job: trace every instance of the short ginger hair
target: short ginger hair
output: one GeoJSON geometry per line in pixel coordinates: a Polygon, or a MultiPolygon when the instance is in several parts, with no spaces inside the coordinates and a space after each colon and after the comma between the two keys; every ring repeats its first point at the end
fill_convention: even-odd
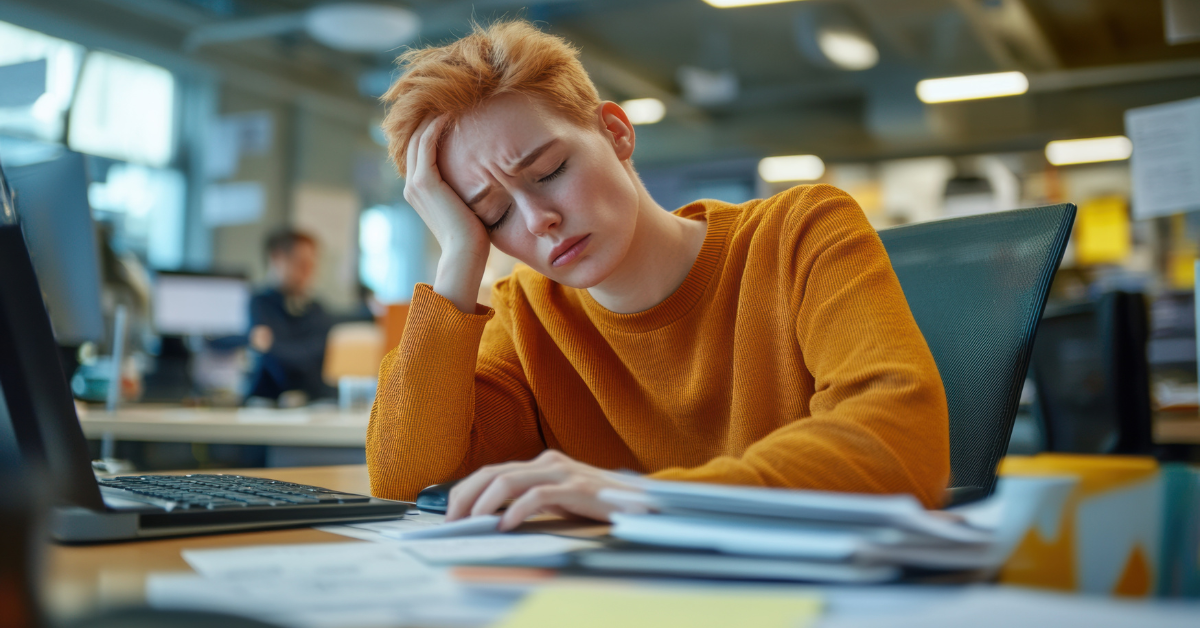
{"type": "Polygon", "coordinates": [[[419,124],[430,116],[447,115],[452,122],[495,97],[508,94],[524,94],[541,100],[579,125],[586,127],[595,123],[597,109],[601,103],[597,90],[579,60],[579,50],[562,38],[539,30],[527,21],[514,20],[494,23],[486,26],[475,24],[470,34],[446,45],[409,50],[398,57],[397,63],[403,73],[381,99],[389,105],[382,126],[388,141],[388,150],[400,173],[405,174],[408,144],[419,124]]]}

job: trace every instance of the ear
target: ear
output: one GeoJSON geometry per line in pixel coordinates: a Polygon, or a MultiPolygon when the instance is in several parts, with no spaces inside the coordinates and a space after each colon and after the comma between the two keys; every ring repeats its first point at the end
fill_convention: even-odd
{"type": "Polygon", "coordinates": [[[606,101],[601,104],[598,110],[599,123],[604,134],[611,143],[618,158],[622,161],[630,159],[634,151],[636,140],[634,127],[621,107],[614,102],[606,101]]]}

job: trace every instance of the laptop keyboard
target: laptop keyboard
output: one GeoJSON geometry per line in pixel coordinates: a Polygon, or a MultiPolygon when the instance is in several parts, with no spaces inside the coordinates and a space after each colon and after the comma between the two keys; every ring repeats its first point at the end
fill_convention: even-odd
{"type": "Polygon", "coordinates": [[[176,476],[156,475],[98,478],[99,486],[125,490],[141,496],[173,502],[176,509],[214,509],[275,506],[321,505],[369,502],[370,497],[299,484],[236,475],[197,474],[176,476]]]}

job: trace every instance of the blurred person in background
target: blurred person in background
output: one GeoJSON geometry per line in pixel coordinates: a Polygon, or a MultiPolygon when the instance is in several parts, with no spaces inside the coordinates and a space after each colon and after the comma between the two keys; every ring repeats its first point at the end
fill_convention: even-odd
{"type": "Polygon", "coordinates": [[[250,373],[248,397],[274,400],[285,406],[300,405],[304,402],[334,396],[336,390],[324,383],[322,375],[327,335],[334,322],[311,293],[315,278],[319,251],[315,238],[304,232],[286,228],[270,234],[265,243],[268,270],[269,286],[251,298],[249,344],[259,354],[250,373]]]}

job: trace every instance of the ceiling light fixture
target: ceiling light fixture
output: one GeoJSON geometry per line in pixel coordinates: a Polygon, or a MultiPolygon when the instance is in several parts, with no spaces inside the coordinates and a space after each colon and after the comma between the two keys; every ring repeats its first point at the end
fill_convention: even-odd
{"type": "Polygon", "coordinates": [[[317,6],[309,10],[305,16],[305,26],[308,32],[315,40],[334,49],[359,53],[377,53],[394,49],[416,38],[420,28],[420,18],[413,12],[399,7],[364,3],[340,3],[317,6]]]}
{"type": "Polygon", "coordinates": [[[635,125],[644,125],[657,123],[663,119],[666,111],[665,105],[661,100],[654,98],[642,98],[623,101],[619,104],[628,117],[630,122],[635,125]]]}
{"type": "Polygon", "coordinates": [[[843,70],[858,71],[865,70],[875,66],[879,60],[879,52],[873,42],[862,33],[848,30],[828,28],[819,30],[816,38],[818,47],[824,56],[835,65],[843,70]]]}
{"type": "Polygon", "coordinates": [[[1094,138],[1053,141],[1047,144],[1045,151],[1046,158],[1052,164],[1056,166],[1126,160],[1132,155],[1133,145],[1130,139],[1124,136],[1110,136],[1094,138]]]}
{"type": "Polygon", "coordinates": [[[917,83],[916,92],[922,102],[929,104],[1019,95],[1027,92],[1029,87],[1028,79],[1022,72],[1006,72],[922,80],[917,83]]]}
{"type": "Polygon", "coordinates": [[[719,8],[734,8],[748,6],[780,3],[798,1],[796,0],[703,0],[710,5],[719,8]]]}
{"type": "Polygon", "coordinates": [[[818,157],[814,155],[794,155],[792,156],[781,156],[764,158],[759,162],[758,169],[759,176],[766,182],[808,181],[820,179],[825,170],[824,162],[818,157]]]}

